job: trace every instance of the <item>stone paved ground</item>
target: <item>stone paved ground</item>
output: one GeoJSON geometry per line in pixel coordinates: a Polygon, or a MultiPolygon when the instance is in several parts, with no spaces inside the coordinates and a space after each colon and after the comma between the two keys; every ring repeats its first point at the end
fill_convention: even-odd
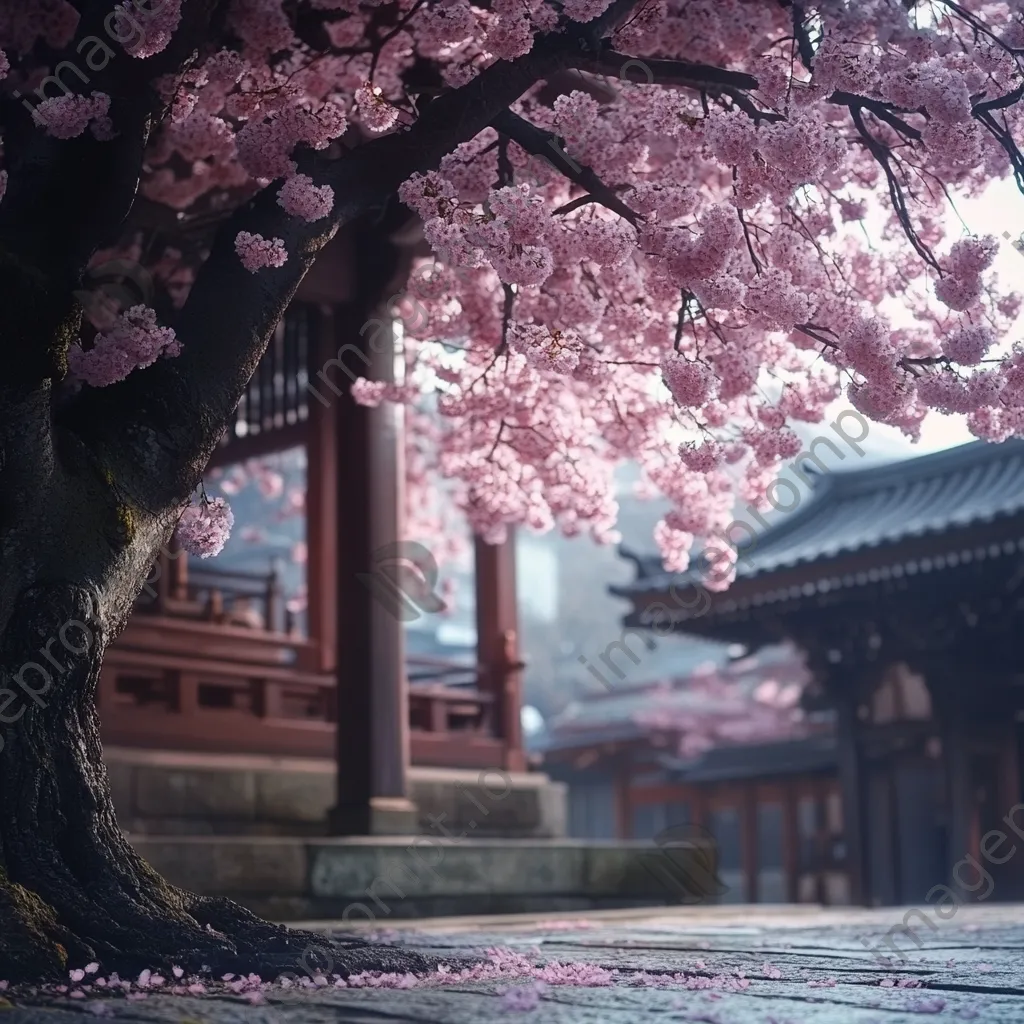
{"type": "MultiPolygon", "coordinates": [[[[271,992],[266,1005],[251,1005],[238,998],[152,996],[142,1001],[109,1000],[105,1006],[107,1019],[142,1024],[323,1024],[327,1022],[465,1024],[520,1020],[538,1024],[619,1024],[690,1021],[712,1024],[909,1024],[913,1022],[978,1020],[979,1024],[1024,1023],[1024,905],[961,907],[946,921],[931,915],[935,928],[914,919],[924,945],[920,950],[903,940],[908,959],[889,970],[867,949],[903,918],[904,911],[778,907],[686,908],[588,914],[568,920],[503,918],[422,921],[376,937],[438,955],[464,956],[497,945],[526,954],[534,963],[581,962],[620,972],[611,986],[551,985],[539,992],[529,980],[516,983],[533,1009],[515,1010],[498,982],[471,982],[439,987],[271,992]],[[660,987],[623,984],[637,970],[663,975],[685,972],[685,977],[660,987]]],[[[8,994],[14,1005],[0,1016],[1,1024],[78,1024],[94,1018],[95,1003],[8,994]]]]}

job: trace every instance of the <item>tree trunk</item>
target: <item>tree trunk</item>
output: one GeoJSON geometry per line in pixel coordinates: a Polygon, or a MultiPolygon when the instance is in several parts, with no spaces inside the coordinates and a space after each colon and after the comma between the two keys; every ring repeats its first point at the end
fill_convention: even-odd
{"type": "Polygon", "coordinates": [[[0,640],[0,908],[0,978],[16,982],[65,976],[68,969],[98,961],[103,972],[117,971],[125,977],[146,968],[165,970],[177,965],[191,973],[256,972],[266,979],[286,971],[301,971],[300,959],[312,943],[331,950],[337,974],[366,970],[421,970],[431,965],[419,957],[357,942],[340,942],[266,923],[228,900],[200,897],[168,884],[134,851],[117,826],[102,756],[95,698],[103,651],[107,643],[98,595],[87,587],[68,583],[30,587],[20,595],[0,640]]]}

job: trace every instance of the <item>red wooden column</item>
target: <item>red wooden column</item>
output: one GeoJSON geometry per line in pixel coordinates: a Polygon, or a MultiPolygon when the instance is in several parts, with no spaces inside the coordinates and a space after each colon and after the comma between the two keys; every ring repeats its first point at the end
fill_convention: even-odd
{"type": "MultiPolygon", "coordinates": [[[[305,396],[308,410],[306,434],[307,454],[306,539],[311,556],[306,565],[309,637],[316,642],[315,663],[307,666],[312,671],[332,672],[336,669],[337,627],[337,541],[344,522],[339,518],[337,470],[339,464],[338,389],[346,393],[350,380],[329,360],[336,359],[340,343],[334,310],[353,301],[358,289],[357,264],[351,230],[342,229],[322,251],[300,286],[295,300],[316,308],[308,350],[310,386],[305,396]],[[334,389],[317,376],[324,369],[334,389]]],[[[343,361],[358,372],[364,364],[350,355],[343,361]]]]}
{"type": "Polygon", "coordinates": [[[387,579],[381,570],[397,558],[383,552],[400,540],[404,474],[401,409],[387,402],[374,409],[356,405],[349,392],[351,380],[359,376],[386,381],[394,380],[394,344],[381,334],[382,320],[368,321],[366,309],[354,304],[334,310],[336,353],[328,369],[311,375],[314,386],[336,404],[337,608],[337,802],[329,818],[333,835],[413,834],[416,827],[415,807],[408,798],[409,731],[407,682],[405,677],[404,630],[397,604],[382,599],[370,582],[387,579]]]}
{"type": "Polygon", "coordinates": [[[477,637],[477,659],[482,671],[481,688],[494,696],[496,734],[503,742],[503,764],[497,767],[510,771],[522,771],[525,767],[521,725],[521,675],[523,667],[519,652],[514,531],[510,528],[505,542],[498,545],[487,544],[479,537],[475,537],[475,582],[477,637]]]}

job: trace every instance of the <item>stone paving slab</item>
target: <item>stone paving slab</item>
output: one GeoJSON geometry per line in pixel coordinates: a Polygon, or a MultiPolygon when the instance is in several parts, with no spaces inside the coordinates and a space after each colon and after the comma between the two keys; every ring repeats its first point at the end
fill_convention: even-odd
{"type": "MultiPolygon", "coordinates": [[[[901,937],[906,960],[885,968],[870,949],[905,917],[906,909],[859,910],[782,907],[681,908],[579,915],[569,920],[518,917],[421,921],[371,936],[441,957],[471,957],[497,945],[525,955],[535,964],[584,963],[619,972],[610,986],[552,985],[537,991],[532,981],[477,981],[399,989],[270,990],[265,1005],[252,1005],[238,997],[185,997],[154,995],[137,1002],[109,998],[103,1005],[106,1019],[143,1024],[323,1024],[327,1022],[414,1022],[418,1024],[477,1024],[521,1020],[539,1024],[631,1024],[689,1021],[711,1024],[912,1024],[926,1020],[1010,1024],[1024,1023],[1024,905],[962,907],[933,929],[917,923],[922,948],[901,937]],[[534,991],[535,1007],[517,1011],[509,1006],[508,988],[534,991]],[[637,985],[639,970],[661,984],[637,985]],[[682,972],[682,980],[666,982],[664,977],[682,972]]],[[[0,1014],[0,1024],[78,1024],[95,1018],[96,1002],[10,995],[13,1006],[0,1014]]]]}

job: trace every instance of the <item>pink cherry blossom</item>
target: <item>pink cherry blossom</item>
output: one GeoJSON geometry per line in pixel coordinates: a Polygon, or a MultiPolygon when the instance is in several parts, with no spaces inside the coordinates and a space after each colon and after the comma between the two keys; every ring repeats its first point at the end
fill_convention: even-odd
{"type": "Polygon", "coordinates": [[[234,517],[230,507],[223,498],[215,498],[185,508],[177,525],[176,536],[182,547],[189,553],[202,558],[212,557],[220,553],[228,539],[234,523],[234,517]]]}
{"type": "MultiPolygon", "coordinates": [[[[328,232],[364,200],[341,168],[385,168],[409,218],[401,238],[417,247],[409,280],[395,285],[391,301],[400,323],[401,384],[357,379],[351,396],[367,406],[400,403],[407,425],[408,521],[439,549],[454,554],[457,519],[495,539],[517,524],[612,543],[617,535],[616,467],[638,463],[645,487],[669,502],[655,538],[669,568],[687,567],[695,540],[726,524],[737,499],[758,505],[800,444],[793,425],[826,423],[839,402],[915,438],[929,410],[961,417],[975,436],[994,441],[1024,435],[1024,351],[1018,322],[1023,300],[997,272],[998,239],[977,234],[969,202],[1015,172],[1024,124],[1019,6],[998,1],[932,5],[924,22],[918,6],[875,0],[803,6],[814,58],[793,46],[795,5],[714,0],[642,4],[608,30],[608,0],[398,2],[392,9],[354,0],[236,0],[182,65],[151,83],[160,103],[142,160],[139,193],[168,216],[201,223],[253,207],[268,227],[230,228],[240,264],[270,290],[299,272],[305,238],[328,232]],[[651,82],[645,67],[652,58],[707,67],[734,84],[717,89],[651,82]],[[464,112],[456,124],[432,124],[441,98],[464,112]],[[495,76],[509,87],[495,110],[486,110],[495,76]],[[556,50],[560,74],[538,71],[556,50]]],[[[83,146],[122,138],[121,105],[90,89],[37,102],[31,98],[61,49],[75,46],[79,18],[73,3],[17,4],[0,22],[0,77],[26,100],[51,142],[83,146]]],[[[87,385],[105,386],[177,350],[177,338],[151,320],[122,319],[114,306],[95,339],[70,345],[68,365],[87,385]]],[[[166,0],[124,44],[134,74],[171,60],[188,5],[166,0]]],[[[206,249],[183,244],[145,257],[168,309],[184,305],[206,249]]],[[[141,259],[144,247],[129,229],[107,256],[141,259]]],[[[116,0],[123,28],[140,12],[126,0],[116,0]]],[[[720,586],[736,569],[722,560],[720,586]]]]}
{"type": "Polygon", "coordinates": [[[288,179],[281,188],[277,200],[279,205],[289,213],[311,222],[319,220],[328,215],[334,205],[334,193],[330,186],[315,186],[312,179],[305,175],[299,174],[288,179]]]}
{"type": "Polygon", "coordinates": [[[397,121],[400,110],[385,99],[379,87],[365,86],[355,91],[355,100],[360,119],[373,132],[384,132],[393,127],[397,121]]]}
{"type": "Polygon", "coordinates": [[[142,305],[130,308],[115,319],[109,330],[96,336],[90,349],[84,350],[78,345],[71,345],[68,354],[69,369],[87,384],[96,387],[107,386],[123,379],[134,369],[149,366],[161,356],[172,357],[180,354],[181,345],[173,329],[157,326],[155,310],[142,305]]]}
{"type": "Polygon", "coordinates": [[[287,260],[288,256],[283,240],[279,238],[267,239],[258,234],[240,231],[235,240],[235,248],[246,270],[255,273],[259,270],[268,267],[282,267],[287,260]]]}
{"type": "Polygon", "coordinates": [[[578,367],[582,344],[575,331],[549,328],[535,324],[512,322],[508,330],[508,342],[510,347],[524,355],[528,363],[538,368],[560,374],[570,374],[578,367]]]}
{"type": "Polygon", "coordinates": [[[115,5],[112,34],[128,40],[123,44],[128,53],[137,58],[148,58],[165,50],[181,20],[181,0],[161,0],[157,5],[126,3],[115,5]]]}
{"type": "Polygon", "coordinates": [[[373,408],[379,406],[386,396],[388,388],[386,382],[371,381],[364,378],[359,378],[351,384],[350,393],[357,404],[373,408]]]}
{"type": "Polygon", "coordinates": [[[100,123],[107,117],[110,103],[110,96],[98,91],[87,97],[69,94],[48,98],[39,103],[33,110],[33,119],[45,129],[48,134],[60,139],[74,138],[83,134],[91,122],[100,123]]]}

